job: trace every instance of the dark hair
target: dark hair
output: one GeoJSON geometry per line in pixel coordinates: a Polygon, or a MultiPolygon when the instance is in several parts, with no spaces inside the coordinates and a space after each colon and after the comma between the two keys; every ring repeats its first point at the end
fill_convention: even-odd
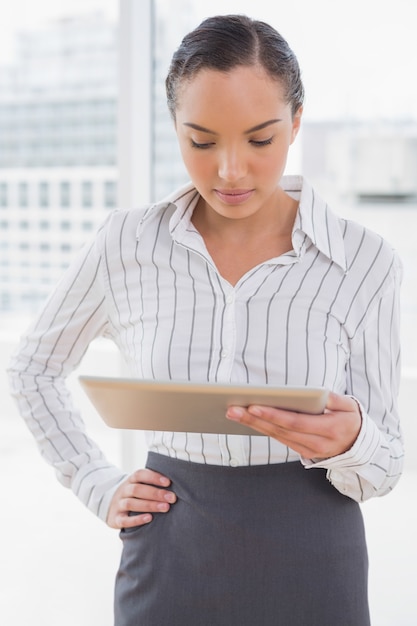
{"type": "Polygon", "coordinates": [[[303,103],[304,92],[299,65],[295,55],[284,38],[272,27],[264,22],[255,20],[243,15],[221,15],[205,19],[199,26],[185,36],[173,56],[166,80],[166,88],[168,108],[174,121],[178,103],[179,91],[184,82],[192,79],[201,69],[210,69],[226,72],[237,66],[261,65],[271,78],[278,81],[284,86],[287,104],[291,104],[293,116],[303,103]]]}

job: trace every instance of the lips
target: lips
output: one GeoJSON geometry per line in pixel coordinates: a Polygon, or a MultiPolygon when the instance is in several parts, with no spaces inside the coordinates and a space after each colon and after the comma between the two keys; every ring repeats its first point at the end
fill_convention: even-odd
{"type": "Polygon", "coordinates": [[[244,202],[250,198],[255,191],[252,189],[215,189],[214,191],[221,201],[227,204],[234,205],[244,202]]]}

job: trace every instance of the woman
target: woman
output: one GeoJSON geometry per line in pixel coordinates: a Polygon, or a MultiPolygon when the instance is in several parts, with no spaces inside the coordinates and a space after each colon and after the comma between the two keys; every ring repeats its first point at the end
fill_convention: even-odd
{"type": "Polygon", "coordinates": [[[399,287],[402,268],[395,252],[378,235],[336,216],[302,177],[283,177],[288,151],[300,128],[304,91],[297,60],[287,43],[270,25],[241,16],[219,16],[208,19],[184,38],[172,61],[166,83],[169,107],[191,183],[164,201],[139,210],[115,211],[63,278],[35,325],[26,335],[11,367],[13,391],[45,457],[54,465],[62,482],[71,488],[90,509],[122,534],[123,550],[115,591],[115,625],[120,626],[203,625],[368,626],[366,541],[358,502],[388,493],[400,478],[403,452],[396,402],[399,376],[399,287]],[[325,386],[331,391],[325,413],[315,417],[259,406],[229,408],[227,418],[252,426],[254,436],[237,436],[156,432],[148,434],[148,466],[127,476],[111,465],[87,435],[65,388],[64,378],[79,362],[92,339],[101,335],[115,340],[135,377],[252,384],[325,386]]]}

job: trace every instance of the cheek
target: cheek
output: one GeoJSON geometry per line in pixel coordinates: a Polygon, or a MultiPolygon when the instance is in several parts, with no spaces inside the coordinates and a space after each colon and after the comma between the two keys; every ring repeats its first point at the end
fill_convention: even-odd
{"type": "Polygon", "coordinates": [[[284,168],[286,163],[287,151],[283,149],[276,149],[273,155],[271,155],[267,158],[260,160],[258,160],[256,168],[257,170],[257,175],[261,178],[266,181],[270,179],[274,179],[275,180],[277,176],[280,177],[284,168]]]}
{"type": "Polygon", "coordinates": [[[208,155],[196,154],[197,150],[189,150],[185,153],[186,154],[182,153],[184,163],[187,170],[191,177],[195,179],[199,179],[203,178],[211,173],[213,169],[213,159],[210,159],[208,155]]]}

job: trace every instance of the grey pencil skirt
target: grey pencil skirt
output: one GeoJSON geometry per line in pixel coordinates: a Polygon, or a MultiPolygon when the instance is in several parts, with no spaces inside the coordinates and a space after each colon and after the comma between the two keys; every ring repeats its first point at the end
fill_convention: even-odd
{"type": "Polygon", "coordinates": [[[197,464],[174,459],[150,452],[146,466],[169,477],[178,500],[168,514],[156,514],[150,524],[135,529],[121,530],[123,549],[115,586],[115,626],[370,626],[367,587],[368,563],[363,521],[359,505],[336,490],[327,480],[324,469],[304,469],[299,462],[236,468],[197,464]]]}

